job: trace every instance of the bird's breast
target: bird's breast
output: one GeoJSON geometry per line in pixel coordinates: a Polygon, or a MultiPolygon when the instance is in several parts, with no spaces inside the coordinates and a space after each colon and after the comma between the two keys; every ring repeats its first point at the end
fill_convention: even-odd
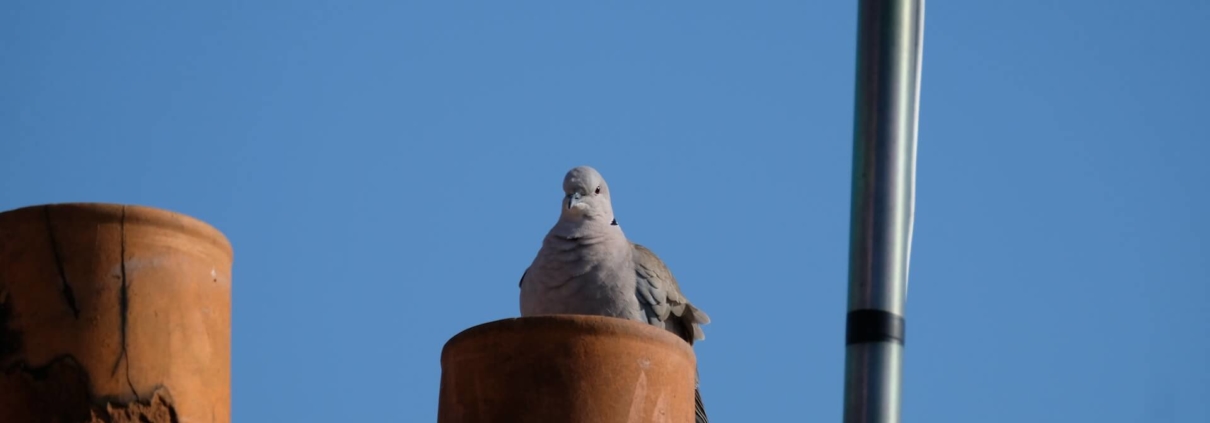
{"type": "Polygon", "coordinates": [[[592,243],[580,244],[570,248],[562,243],[548,243],[527,274],[522,287],[522,315],[553,314],[583,314],[630,318],[642,317],[635,293],[635,277],[633,264],[630,257],[607,247],[607,243],[592,243]]]}

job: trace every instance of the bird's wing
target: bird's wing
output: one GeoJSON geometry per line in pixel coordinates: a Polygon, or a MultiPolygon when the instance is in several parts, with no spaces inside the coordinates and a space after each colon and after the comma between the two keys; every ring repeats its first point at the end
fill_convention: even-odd
{"type": "Polygon", "coordinates": [[[708,315],[690,303],[681,291],[675,278],[665,264],[649,249],[637,243],[631,243],[633,247],[633,258],[637,279],[636,284],[638,298],[643,304],[650,324],[664,327],[680,336],[692,345],[694,341],[705,339],[704,333],[700,326],[710,322],[708,315]]]}

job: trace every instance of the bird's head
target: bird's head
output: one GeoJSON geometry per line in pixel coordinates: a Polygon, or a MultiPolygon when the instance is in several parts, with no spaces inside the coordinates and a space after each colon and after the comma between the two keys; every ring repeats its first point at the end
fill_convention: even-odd
{"type": "Polygon", "coordinates": [[[594,168],[587,166],[580,166],[570,170],[566,175],[563,182],[563,188],[565,195],[562,201],[561,219],[573,221],[601,221],[611,224],[614,220],[609,188],[602,176],[594,168]]]}

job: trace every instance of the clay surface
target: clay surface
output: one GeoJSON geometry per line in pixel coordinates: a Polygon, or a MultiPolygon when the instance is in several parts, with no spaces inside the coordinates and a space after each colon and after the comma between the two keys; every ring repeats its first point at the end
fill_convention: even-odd
{"type": "Polygon", "coordinates": [[[442,371],[438,417],[438,423],[527,422],[627,423],[667,422],[672,423],[692,423],[694,419],[694,386],[696,359],[690,345],[669,332],[642,323],[607,317],[567,315],[530,317],[500,320],[467,329],[447,342],[441,357],[442,371]]]}
{"type": "Polygon", "coordinates": [[[105,204],[61,204],[31,207],[0,213],[0,372],[0,422],[230,422],[230,276],[232,253],[229,243],[216,229],[187,216],[153,208],[105,204]]]}

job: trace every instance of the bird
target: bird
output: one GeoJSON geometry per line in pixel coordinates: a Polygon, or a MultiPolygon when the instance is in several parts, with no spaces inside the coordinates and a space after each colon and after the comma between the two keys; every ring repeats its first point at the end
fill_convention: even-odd
{"type": "MultiPolygon", "coordinates": [[[[691,345],[706,338],[701,326],[710,323],[709,316],[690,302],[682,292],[676,279],[663,261],[649,248],[629,240],[623,232],[614,214],[609,186],[597,170],[589,166],[578,166],[568,171],[563,180],[563,196],[559,218],[546,235],[536,256],[524,272],[519,283],[521,316],[561,314],[598,315],[634,320],[668,330],[691,345]]],[[[695,375],[695,423],[709,423],[700,393],[698,380],[695,375]]]]}

